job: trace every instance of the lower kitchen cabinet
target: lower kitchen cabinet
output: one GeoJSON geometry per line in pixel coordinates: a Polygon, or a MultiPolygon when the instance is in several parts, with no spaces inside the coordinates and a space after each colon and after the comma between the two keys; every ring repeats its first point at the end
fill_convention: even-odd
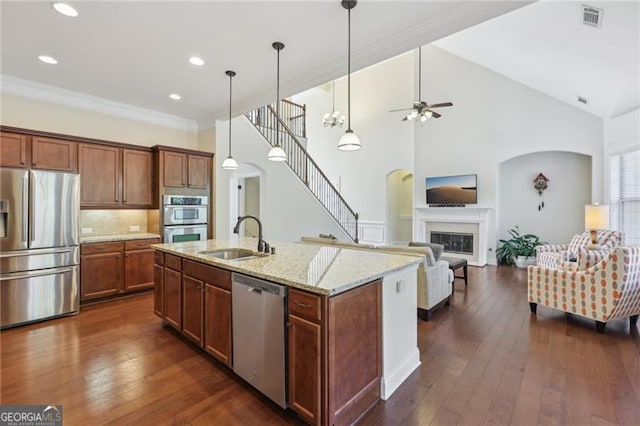
{"type": "Polygon", "coordinates": [[[178,330],[182,330],[182,274],[180,272],[165,266],[164,271],[164,320],[169,324],[178,330]]]}
{"type": "Polygon", "coordinates": [[[114,296],[154,288],[154,250],[150,248],[151,244],[159,243],[160,239],[144,239],[112,242],[94,243],[86,243],[81,245],[81,279],[80,283],[81,291],[80,298],[81,302],[114,296]]]}
{"type": "Polygon", "coordinates": [[[200,346],[207,352],[228,366],[232,366],[231,272],[219,268],[157,251],[155,257],[156,277],[155,288],[155,312],[168,324],[180,331],[185,336],[200,346]]]}
{"type": "Polygon", "coordinates": [[[182,281],[182,312],[183,316],[182,327],[182,331],[185,336],[199,345],[202,345],[203,311],[203,295],[204,285],[203,281],[196,279],[187,275],[183,274],[182,281]]]}
{"type": "Polygon", "coordinates": [[[295,315],[289,315],[287,324],[288,330],[288,356],[289,360],[288,371],[289,406],[308,422],[315,425],[319,423],[321,388],[321,325],[295,315]]]}
{"type": "Polygon", "coordinates": [[[113,296],[121,292],[123,279],[123,256],[124,242],[107,242],[101,243],[81,244],[81,292],[80,299],[82,301],[113,296]]]}
{"type": "Polygon", "coordinates": [[[154,254],[154,312],[158,317],[164,318],[164,253],[159,251],[155,251],[154,254]]]}
{"type": "Polygon", "coordinates": [[[204,317],[204,337],[203,348],[210,354],[228,366],[232,366],[232,328],[231,307],[232,303],[230,290],[224,289],[207,283],[205,284],[204,317]]]}

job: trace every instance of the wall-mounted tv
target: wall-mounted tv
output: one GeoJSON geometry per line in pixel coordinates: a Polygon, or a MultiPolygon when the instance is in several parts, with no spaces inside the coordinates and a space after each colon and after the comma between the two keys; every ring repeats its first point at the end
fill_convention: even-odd
{"type": "Polygon", "coordinates": [[[477,204],[477,174],[469,174],[467,175],[426,177],[425,181],[426,187],[426,202],[429,205],[446,206],[462,206],[466,204],[477,204]]]}

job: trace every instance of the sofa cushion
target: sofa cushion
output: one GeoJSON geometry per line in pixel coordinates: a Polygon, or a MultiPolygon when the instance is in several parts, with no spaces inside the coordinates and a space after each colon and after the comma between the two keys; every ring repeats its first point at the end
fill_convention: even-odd
{"type": "Polygon", "coordinates": [[[438,261],[444,251],[444,246],[440,244],[433,243],[417,242],[411,241],[413,242],[409,242],[409,246],[412,247],[425,247],[425,246],[430,248],[436,261],[438,261]]]}

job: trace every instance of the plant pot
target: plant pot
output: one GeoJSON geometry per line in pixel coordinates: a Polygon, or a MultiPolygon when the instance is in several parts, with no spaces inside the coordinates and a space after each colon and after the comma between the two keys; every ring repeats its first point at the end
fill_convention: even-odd
{"type": "Polygon", "coordinates": [[[534,256],[517,256],[515,260],[515,263],[516,267],[521,268],[526,268],[530,265],[535,265],[536,263],[536,257],[534,256]]]}

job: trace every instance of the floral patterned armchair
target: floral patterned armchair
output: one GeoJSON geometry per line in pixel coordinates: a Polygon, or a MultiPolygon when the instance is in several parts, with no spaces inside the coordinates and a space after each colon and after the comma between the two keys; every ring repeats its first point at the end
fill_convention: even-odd
{"type": "Polygon", "coordinates": [[[543,245],[536,247],[536,255],[537,265],[549,269],[576,270],[583,270],[588,268],[606,257],[611,250],[616,247],[624,244],[623,234],[617,231],[603,230],[597,231],[596,243],[600,247],[597,249],[589,249],[591,242],[590,234],[587,230],[584,233],[575,235],[569,244],[561,244],[543,245]]]}
{"type": "Polygon", "coordinates": [[[528,267],[528,299],[532,313],[536,313],[538,304],[595,320],[597,331],[603,333],[607,322],[615,319],[629,317],[631,327],[636,325],[640,311],[640,246],[619,246],[611,251],[602,259],[585,270],[572,271],[549,269],[539,265],[528,267]]]}

